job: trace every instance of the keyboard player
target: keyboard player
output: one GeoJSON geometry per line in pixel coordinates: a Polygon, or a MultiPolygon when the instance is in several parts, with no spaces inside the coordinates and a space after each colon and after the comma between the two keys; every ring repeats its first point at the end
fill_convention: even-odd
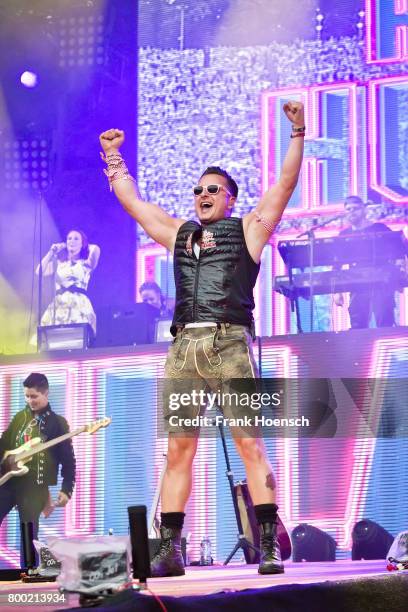
{"type": "MultiPolygon", "coordinates": [[[[395,294],[394,289],[386,289],[373,286],[363,290],[350,293],[349,311],[350,321],[350,325],[352,329],[363,328],[369,327],[371,316],[374,315],[376,327],[387,327],[395,325],[394,311],[395,305],[395,294]]],[[[346,219],[350,225],[339,233],[340,236],[355,234],[363,235],[369,233],[383,233],[392,230],[382,223],[378,222],[372,223],[367,219],[366,212],[366,206],[359,196],[351,195],[346,198],[344,206],[345,207],[346,219]]],[[[334,294],[334,302],[340,307],[344,304],[344,294],[334,294]]]]}

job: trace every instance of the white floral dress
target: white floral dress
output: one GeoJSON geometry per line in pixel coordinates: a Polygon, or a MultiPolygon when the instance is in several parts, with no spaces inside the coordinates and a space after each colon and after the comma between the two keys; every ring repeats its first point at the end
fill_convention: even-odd
{"type": "Polygon", "coordinates": [[[89,323],[96,334],[96,318],[94,310],[90,300],[86,294],[80,292],[66,290],[70,287],[74,287],[86,292],[90,278],[92,270],[87,261],[87,260],[70,261],[58,261],[55,277],[56,289],[56,294],[53,300],[48,306],[43,315],[41,321],[41,326],[50,325],[55,325],[75,323],[89,323]]]}

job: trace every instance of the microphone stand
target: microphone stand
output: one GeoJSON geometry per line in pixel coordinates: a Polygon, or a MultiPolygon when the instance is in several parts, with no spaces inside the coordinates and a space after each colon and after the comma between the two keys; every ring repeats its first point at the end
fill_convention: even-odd
{"type": "Polygon", "coordinates": [[[288,262],[288,269],[289,283],[292,288],[290,300],[291,308],[291,313],[295,312],[296,320],[297,331],[299,334],[303,333],[302,325],[300,315],[298,296],[297,290],[293,282],[293,268],[290,256],[289,255],[288,262]]]}
{"type": "Polygon", "coordinates": [[[320,222],[321,223],[314,223],[311,228],[299,234],[296,238],[307,237],[309,241],[309,290],[310,312],[310,332],[314,332],[314,270],[315,248],[315,231],[318,229],[327,225],[333,221],[344,217],[344,214],[340,214],[330,218],[320,222]]]}
{"type": "Polygon", "coordinates": [[[245,559],[247,563],[251,563],[250,552],[248,549],[252,550],[256,555],[260,555],[260,550],[255,546],[245,537],[235,488],[234,483],[234,473],[232,472],[225,437],[223,424],[221,422],[218,426],[219,428],[222,444],[227,469],[226,474],[229,484],[238,531],[238,539],[234,547],[224,562],[226,566],[239,549],[243,550],[245,559]]]}
{"type": "Polygon", "coordinates": [[[42,250],[42,192],[39,190],[37,194],[38,205],[39,215],[38,214],[39,222],[39,258],[38,283],[38,302],[37,325],[37,352],[41,351],[40,350],[40,341],[39,328],[41,327],[42,307],[42,300],[43,278],[42,250]]]}

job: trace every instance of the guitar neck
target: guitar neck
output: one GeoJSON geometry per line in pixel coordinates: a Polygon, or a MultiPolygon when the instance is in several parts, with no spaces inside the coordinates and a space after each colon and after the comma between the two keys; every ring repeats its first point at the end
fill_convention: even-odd
{"type": "Polygon", "coordinates": [[[54,446],[66,440],[70,439],[86,430],[87,426],[82,426],[82,427],[52,439],[46,442],[43,442],[24,452],[19,456],[19,460],[23,460],[28,458],[36,454],[54,446]]]}

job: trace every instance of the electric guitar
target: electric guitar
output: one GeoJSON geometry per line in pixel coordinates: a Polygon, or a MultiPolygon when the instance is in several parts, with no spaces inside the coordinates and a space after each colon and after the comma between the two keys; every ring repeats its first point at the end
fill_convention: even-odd
{"type": "Polygon", "coordinates": [[[29,469],[25,464],[31,460],[34,455],[82,433],[85,432],[93,434],[101,428],[106,427],[110,424],[112,419],[106,416],[105,418],[83,426],[77,429],[45,442],[42,442],[41,438],[37,437],[32,439],[15,449],[6,451],[6,452],[0,464],[0,486],[4,484],[11,478],[15,476],[22,476],[28,473],[29,469]]]}
{"type": "MultiPolygon", "coordinates": [[[[259,549],[260,543],[260,530],[256,518],[252,500],[246,481],[244,480],[235,484],[234,486],[244,534],[247,540],[249,540],[255,547],[259,549]]],[[[281,552],[282,561],[288,560],[292,552],[292,546],[290,536],[285,527],[281,519],[278,514],[277,519],[277,537],[281,552]]],[[[249,549],[250,548],[244,548],[244,555],[246,563],[252,564],[259,563],[260,557],[259,553],[249,549]]]]}

